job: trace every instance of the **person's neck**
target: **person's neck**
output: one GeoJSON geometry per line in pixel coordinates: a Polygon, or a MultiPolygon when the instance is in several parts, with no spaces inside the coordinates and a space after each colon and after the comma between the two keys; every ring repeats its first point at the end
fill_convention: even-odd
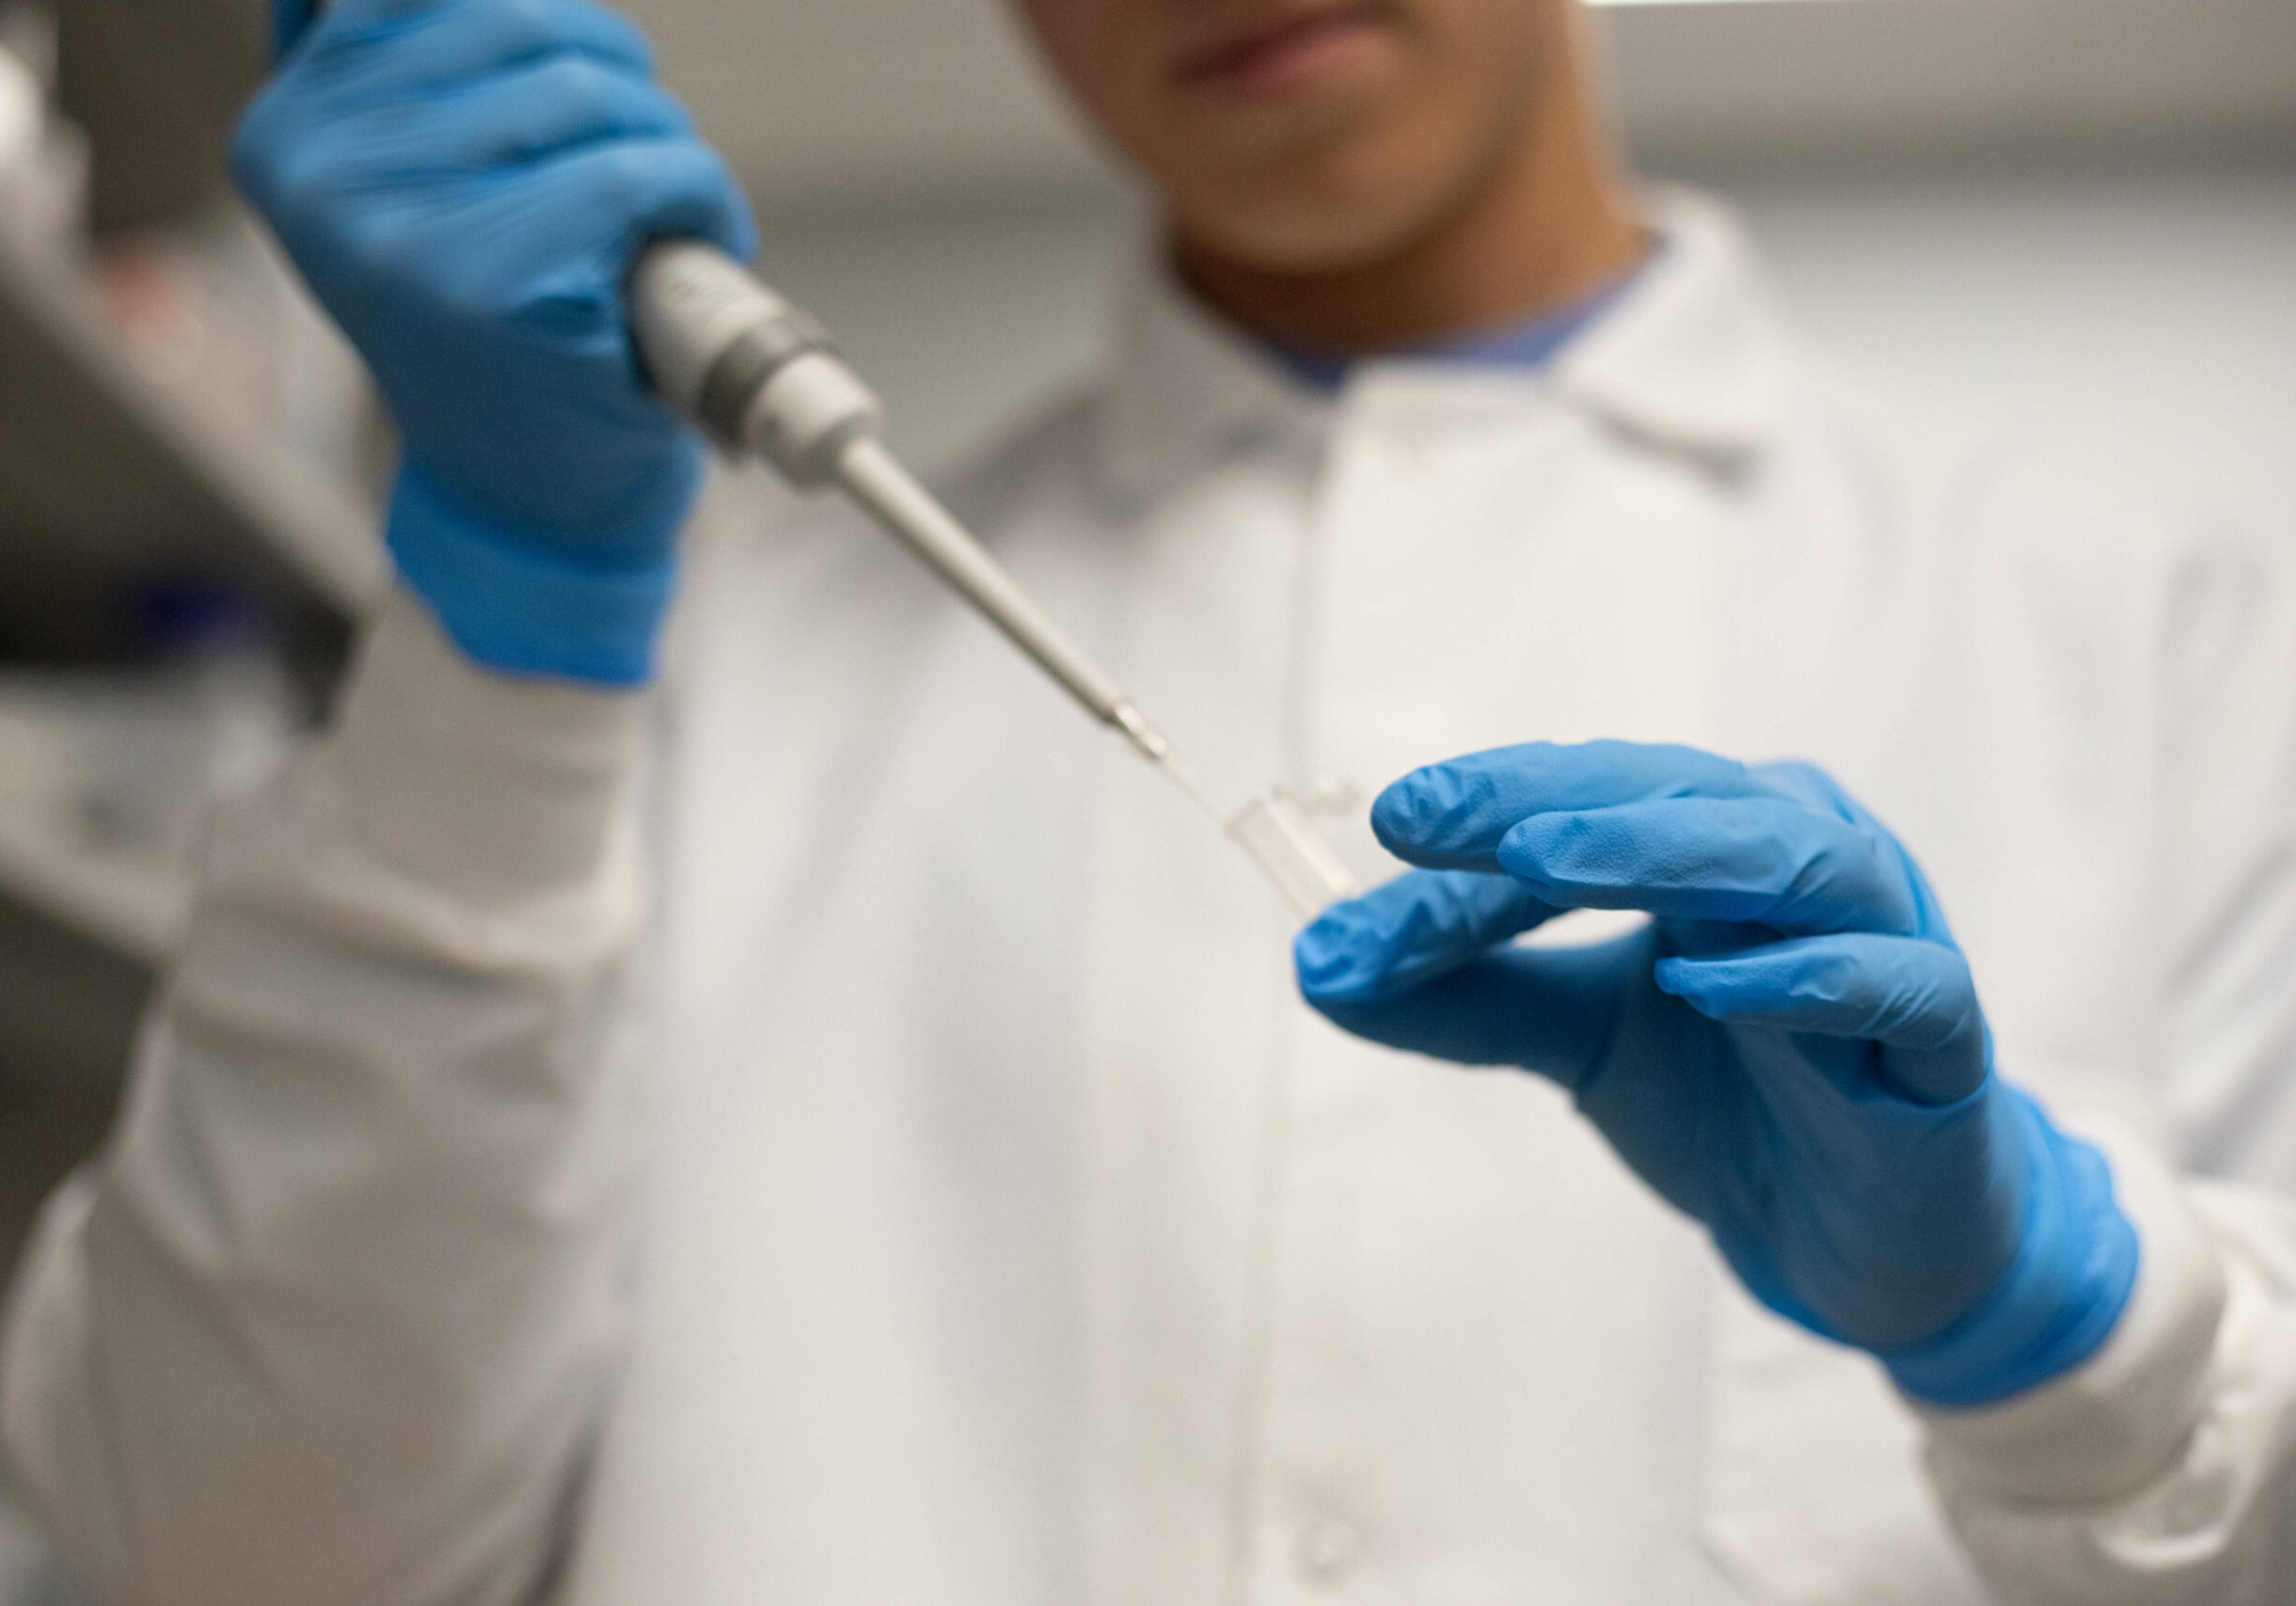
{"type": "Polygon", "coordinates": [[[1412,348],[1526,321],[1572,305],[1623,277],[1646,254],[1647,241],[1623,179],[1586,105],[1576,74],[1566,74],[1559,93],[1543,94],[1522,135],[1499,153],[1488,173],[1402,248],[1376,261],[1323,272],[1272,271],[1227,259],[1177,236],[1169,243],[1175,266],[1196,295],[1240,326],[1283,345],[1349,356],[1412,348]]]}

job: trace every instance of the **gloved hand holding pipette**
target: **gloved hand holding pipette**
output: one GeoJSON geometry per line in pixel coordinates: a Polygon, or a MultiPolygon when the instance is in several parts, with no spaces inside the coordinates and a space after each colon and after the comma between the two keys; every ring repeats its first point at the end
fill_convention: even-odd
{"type": "Polygon", "coordinates": [[[1259,798],[1228,821],[1205,800],[1164,737],[880,443],[881,408],[811,321],[741,269],[754,235],[740,192],[676,103],[654,84],[644,40],[618,17],[575,0],[547,0],[541,8],[341,6],[310,38],[311,0],[277,0],[278,48],[296,51],[245,120],[235,152],[240,180],[375,372],[406,441],[388,532],[400,572],[469,656],[494,669],[620,685],[644,682],[674,580],[673,539],[699,485],[696,447],[663,407],[664,398],[708,428],[730,453],[759,453],[801,489],[838,486],[1097,718],[1113,727],[1219,821],[1302,914],[1356,889],[1344,869],[1282,799],[1259,798]]]}
{"type": "Polygon", "coordinates": [[[579,0],[503,6],[342,0],[301,31],[306,6],[282,8],[280,32],[293,46],[243,122],[233,154],[238,180],[374,374],[404,442],[387,532],[400,572],[466,653],[494,669],[615,684],[644,681],[673,584],[673,541],[700,483],[700,446],[640,378],[625,315],[624,278],[642,241],[667,235],[703,239],[745,257],[755,236],[740,189],[677,103],[653,81],[650,46],[628,22],[579,0]]]}
{"type": "Polygon", "coordinates": [[[1940,1406],[1980,1406],[2032,1387],[2084,1360],[2110,1333],[2134,1284],[2138,1247],[2098,1153],[2059,1134],[2037,1105],[1999,1078],[1971,972],[1920,869],[1886,829],[1820,771],[1796,764],[1749,768],[1690,749],[1607,743],[1506,748],[1420,770],[1386,790],[1372,814],[1382,842],[1418,869],[1324,915],[1297,940],[1300,978],[1307,998],[1338,1024],[1376,1041],[1468,1064],[1515,1064],[1555,1080],[1654,1189],[1700,1222],[1755,1296],[1814,1331],[1877,1353],[1908,1393],[1940,1406]],[[1647,910],[1652,925],[1599,946],[1541,950],[1508,945],[1565,909],[1647,910]]]}

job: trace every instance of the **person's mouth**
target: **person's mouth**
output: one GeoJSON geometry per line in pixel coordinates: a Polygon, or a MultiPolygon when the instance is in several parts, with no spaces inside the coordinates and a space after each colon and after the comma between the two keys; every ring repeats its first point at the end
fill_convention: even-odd
{"type": "Polygon", "coordinates": [[[1343,68],[1358,52],[1374,47],[1392,21],[1387,0],[1342,0],[1337,4],[1290,5],[1183,53],[1175,66],[1176,81],[1187,87],[1245,97],[1258,97],[1293,89],[1343,68]]]}

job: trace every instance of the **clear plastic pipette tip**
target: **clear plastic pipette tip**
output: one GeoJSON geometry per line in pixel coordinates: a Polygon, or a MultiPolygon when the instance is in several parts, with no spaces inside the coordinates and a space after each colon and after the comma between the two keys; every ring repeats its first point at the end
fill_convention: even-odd
{"type": "Polygon", "coordinates": [[[1231,817],[1223,815],[1211,802],[1165,739],[1126,705],[1116,719],[1137,747],[1227,837],[1242,849],[1302,920],[1311,919],[1333,903],[1361,895],[1362,887],[1293,798],[1281,790],[1251,799],[1231,817]]]}
{"type": "Polygon", "coordinates": [[[1128,701],[1117,704],[1111,711],[1110,719],[1141,755],[1146,757],[1215,823],[1224,825],[1223,818],[1210,803],[1165,737],[1145,719],[1134,705],[1128,701]]]}

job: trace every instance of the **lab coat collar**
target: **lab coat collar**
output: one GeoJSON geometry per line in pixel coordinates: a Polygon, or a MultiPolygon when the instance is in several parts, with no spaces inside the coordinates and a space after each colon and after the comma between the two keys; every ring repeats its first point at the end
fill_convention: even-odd
{"type": "Polygon", "coordinates": [[[1557,356],[1552,379],[1559,392],[1648,445],[1710,460],[1732,460],[1758,454],[1782,429],[1790,404],[1790,343],[1738,218],[1718,203],[1686,191],[1661,188],[1647,195],[1646,205],[1661,242],[1655,257],[1604,314],[1557,356]]]}
{"type": "MultiPolygon", "coordinates": [[[[1413,390],[1449,382],[1487,399],[1495,389],[1576,405],[1649,448],[1729,466],[1760,453],[1781,427],[1788,403],[1789,348],[1739,223],[1722,205],[1687,192],[1663,188],[1646,198],[1662,246],[1631,283],[1543,370],[1515,372],[1477,365],[1373,359],[1349,384],[1409,374],[1413,390]]],[[[1195,300],[1158,256],[1136,271],[1124,303],[1100,429],[1103,469],[1120,497],[1150,498],[1233,452],[1281,440],[1314,441],[1335,414],[1334,399],[1304,386],[1252,340],[1195,300]]]]}
{"type": "Polygon", "coordinates": [[[1254,340],[1209,310],[1182,286],[1160,251],[1150,251],[1135,269],[1120,305],[1114,366],[1105,392],[1100,437],[1104,471],[1119,497],[1150,498],[1232,453],[1281,439],[1313,439],[1331,412],[1331,398],[1304,386],[1254,340]]]}

